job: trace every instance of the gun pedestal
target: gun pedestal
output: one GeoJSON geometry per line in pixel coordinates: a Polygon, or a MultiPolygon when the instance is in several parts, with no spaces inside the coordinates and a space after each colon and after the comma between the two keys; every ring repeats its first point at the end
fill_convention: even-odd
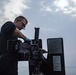
{"type": "MultiPolygon", "coordinates": [[[[32,72],[34,75],[38,75],[39,72],[39,66],[41,66],[39,65],[39,60],[41,60],[39,59],[39,60],[37,58],[39,58],[38,56],[36,59],[37,59],[37,61],[36,60],[31,60],[29,61],[29,68],[30,70],[29,71],[30,71],[30,75],[32,75],[32,72]]],[[[38,45],[39,48],[42,48],[42,40],[41,39],[39,39],[39,28],[35,28],[35,35],[34,35],[34,39],[32,39],[32,43],[38,45]]],[[[39,54],[39,53],[36,53],[39,54]]],[[[35,51],[36,51],[36,50],[35,51]]],[[[38,51],[37,51],[38,52],[38,51]]],[[[38,55],[39,56],[39,55],[38,55]]],[[[35,56],[34,56],[35,57],[35,56]]]]}

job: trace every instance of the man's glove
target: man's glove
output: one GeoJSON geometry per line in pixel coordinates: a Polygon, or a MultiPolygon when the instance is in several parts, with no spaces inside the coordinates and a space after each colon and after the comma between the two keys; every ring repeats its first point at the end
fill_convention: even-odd
{"type": "Polygon", "coordinates": [[[31,46],[32,42],[31,39],[30,39],[26,37],[24,38],[24,42],[30,44],[31,46]]]}

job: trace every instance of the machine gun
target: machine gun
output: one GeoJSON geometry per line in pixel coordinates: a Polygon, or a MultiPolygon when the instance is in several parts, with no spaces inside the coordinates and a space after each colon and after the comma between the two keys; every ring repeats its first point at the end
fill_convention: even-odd
{"type": "Polygon", "coordinates": [[[42,49],[42,41],[43,40],[39,39],[39,28],[35,28],[35,35],[33,40],[32,38],[32,45],[30,45],[19,40],[15,41],[16,40],[8,41],[8,47],[7,47],[9,52],[13,52],[17,51],[18,53],[18,55],[19,59],[18,57],[19,61],[21,61],[25,60],[29,61],[30,75],[33,74],[38,73],[40,68],[40,64],[43,63],[41,62],[46,60],[44,56],[42,55],[45,53],[47,53],[46,50],[42,49]]]}

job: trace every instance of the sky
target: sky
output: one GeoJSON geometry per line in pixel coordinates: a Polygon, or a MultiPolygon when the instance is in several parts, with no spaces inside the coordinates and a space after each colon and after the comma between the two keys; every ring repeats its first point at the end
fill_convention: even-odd
{"type": "Polygon", "coordinates": [[[0,27],[7,21],[9,21],[7,20],[13,21],[16,16],[21,15],[25,16],[28,20],[29,23],[28,24],[24,31],[23,29],[21,32],[25,35],[31,39],[35,38],[34,37],[34,29],[35,27],[39,27],[40,28],[39,37],[41,40],[42,38],[42,44],[44,49],[47,50],[47,39],[50,38],[58,38],[62,37],[63,38],[64,52],[65,64],[66,74],[69,75],[76,75],[76,64],[75,66],[76,62],[75,58],[76,56],[76,34],[75,36],[76,28],[76,0],[17,0],[19,1],[15,0],[0,0],[0,27]]]}

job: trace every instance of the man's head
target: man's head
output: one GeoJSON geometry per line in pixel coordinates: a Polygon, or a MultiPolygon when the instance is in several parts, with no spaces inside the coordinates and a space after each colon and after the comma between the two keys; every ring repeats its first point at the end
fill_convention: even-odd
{"type": "Polygon", "coordinates": [[[22,16],[19,16],[15,18],[14,23],[16,27],[20,30],[24,28],[26,27],[24,26],[26,26],[28,22],[26,18],[22,16]]]}

